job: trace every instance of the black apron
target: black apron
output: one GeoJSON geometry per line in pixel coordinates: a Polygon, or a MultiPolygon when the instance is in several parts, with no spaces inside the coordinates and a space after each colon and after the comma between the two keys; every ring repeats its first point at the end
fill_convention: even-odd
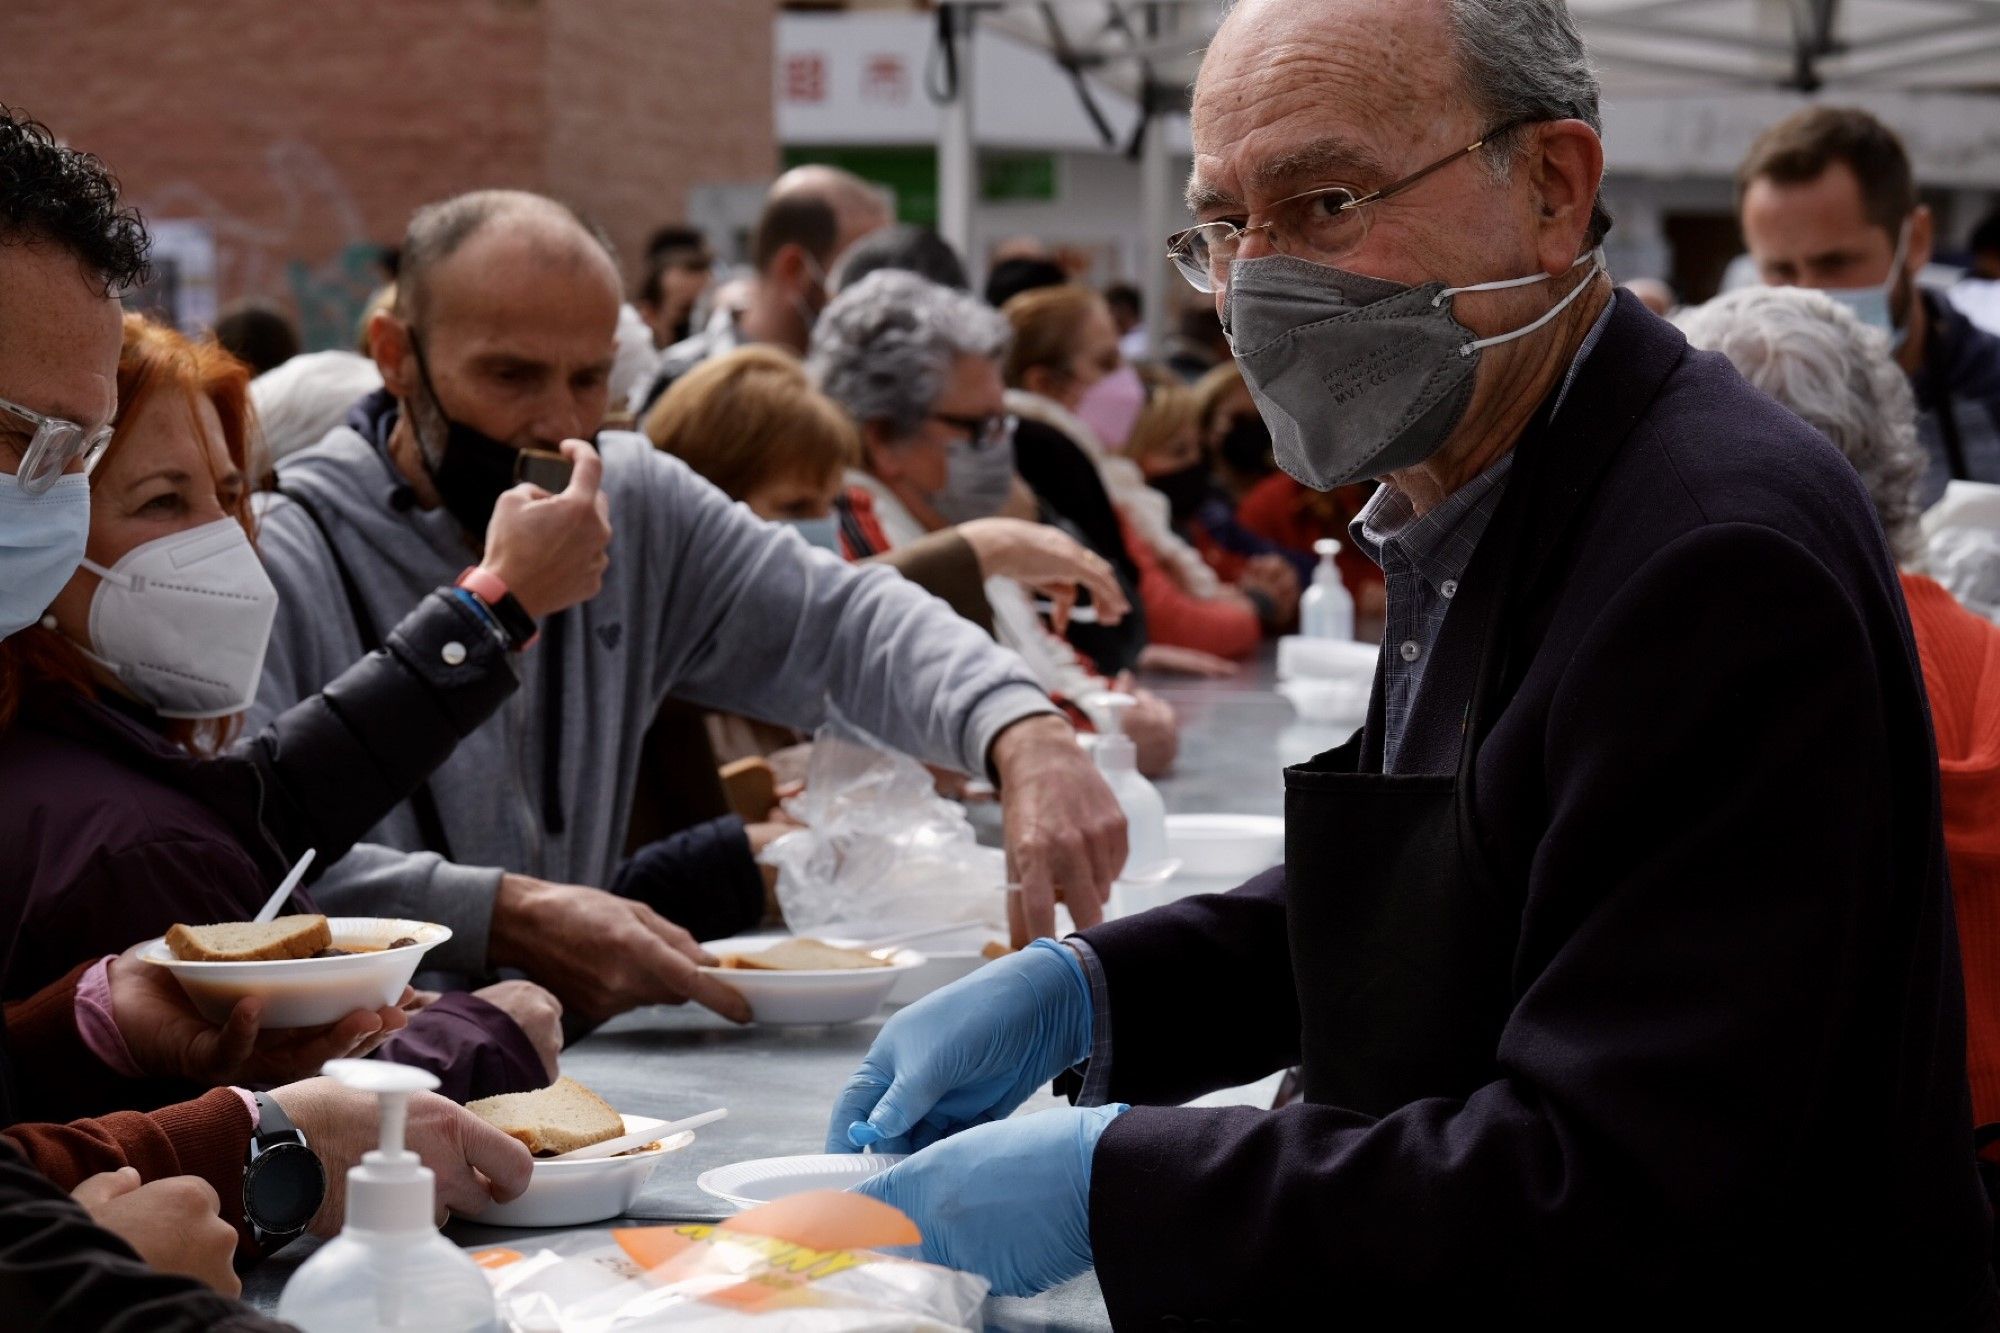
{"type": "MultiPolygon", "coordinates": [[[[1434,775],[1386,775],[1381,772],[1382,686],[1379,674],[1367,726],[1346,744],[1286,771],[1286,893],[1288,936],[1301,1018],[1300,1088],[1306,1101],[1339,1106],[1378,1117],[1423,1097],[1463,1097],[1492,1080],[1497,1039],[1514,1003],[1510,980],[1519,927],[1519,903],[1509,904],[1482,855],[1472,820],[1473,777],[1479,740],[1504,701],[1506,603],[1523,550],[1529,481],[1518,449],[1516,463],[1491,522],[1461,583],[1426,671],[1426,685],[1471,677],[1477,682],[1461,720],[1458,771],[1434,775]]],[[[1453,726],[1432,709],[1419,725],[1453,726]]]]}

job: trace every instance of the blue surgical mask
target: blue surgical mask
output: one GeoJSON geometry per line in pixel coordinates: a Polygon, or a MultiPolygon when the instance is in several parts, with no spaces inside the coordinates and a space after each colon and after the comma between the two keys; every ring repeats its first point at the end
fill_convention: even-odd
{"type": "Polygon", "coordinates": [[[15,474],[0,474],[0,639],[36,622],[65,586],[84,558],[90,526],[91,508],[87,477],[80,473],[60,476],[46,492],[31,496],[22,489],[15,474]]]}
{"type": "Polygon", "coordinates": [[[1897,285],[1903,276],[1909,236],[1909,224],[1907,219],[1898,234],[1898,241],[1889,274],[1885,282],[1877,285],[1857,288],[1824,288],[1822,293],[1848,308],[1861,322],[1886,334],[1892,351],[1900,350],[1907,337],[1907,329],[1896,325],[1893,307],[1893,299],[1897,285]]]}
{"type": "Polygon", "coordinates": [[[781,521],[798,533],[810,546],[829,551],[836,555],[843,555],[837,519],[831,515],[815,518],[788,518],[781,521]]]}

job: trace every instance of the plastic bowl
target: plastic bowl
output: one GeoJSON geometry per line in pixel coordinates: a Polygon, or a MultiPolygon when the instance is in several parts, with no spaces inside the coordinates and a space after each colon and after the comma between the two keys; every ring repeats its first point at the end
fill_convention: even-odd
{"type": "MultiPolygon", "coordinates": [[[[772,1025],[816,1025],[854,1023],[874,1015],[906,975],[926,965],[926,955],[907,949],[899,949],[888,955],[889,967],[821,971],[774,971],[709,967],[701,969],[739,991],[750,1005],[754,1022],[772,1025]]],[[[703,946],[712,954],[754,954],[783,941],[787,936],[767,935],[708,942],[703,946]]],[[[846,946],[854,941],[821,938],[830,944],[846,946]]]]}
{"type": "MultiPolygon", "coordinates": [[[[696,1137],[693,1131],[683,1131],[646,1150],[608,1158],[574,1161],[536,1160],[528,1189],[511,1203],[492,1203],[469,1221],[503,1227],[544,1228],[588,1225],[624,1215],[634,1205],[662,1157],[690,1146],[696,1137]]],[[[638,1133],[669,1122],[660,1119],[623,1115],[626,1133],[638,1133]]]]}
{"type": "Polygon", "coordinates": [[[1170,853],[1183,861],[1182,875],[1194,878],[1246,879],[1284,861],[1285,831],[1283,817],[1227,814],[1180,814],[1166,817],[1167,840],[1170,853]]]}
{"type": "Polygon", "coordinates": [[[333,948],[367,947],[379,951],[339,957],[241,962],[190,962],[177,959],[161,937],[147,942],[139,958],[170,971],[201,1015],[211,1023],[222,1023],[240,999],[254,995],[266,1000],[261,1025],[267,1029],[315,1027],[333,1023],[351,1012],[397,1004],[426,951],[452,938],[452,930],[439,924],[388,918],[329,917],[333,948]],[[392,950],[379,947],[404,936],[417,943],[392,950]]]}

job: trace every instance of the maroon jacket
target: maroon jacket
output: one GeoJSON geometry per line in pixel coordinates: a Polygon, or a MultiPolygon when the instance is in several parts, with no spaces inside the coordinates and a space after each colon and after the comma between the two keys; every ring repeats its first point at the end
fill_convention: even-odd
{"type": "MultiPolygon", "coordinates": [[[[461,736],[488,717],[518,683],[505,653],[455,597],[434,594],[403,620],[380,650],[219,758],[195,758],[164,740],[136,706],[49,693],[34,695],[0,744],[0,992],[0,1000],[26,999],[87,959],[118,952],[179,922],[218,922],[253,915],[285,868],[309,845],[329,865],[438,764],[461,736]],[[437,648],[447,638],[470,649],[449,668],[437,648]]],[[[425,1010],[380,1050],[380,1057],[432,1070],[456,1100],[543,1086],[547,1074],[526,1035],[500,1010],[468,995],[455,995],[425,1010]]],[[[136,1104],[159,1105],[194,1095],[190,1089],[124,1087],[106,1104],[89,1070],[59,1061],[57,1068],[15,1069],[8,1117],[58,1118],[136,1104]]],[[[308,894],[300,892],[293,908],[313,911],[308,894]]]]}

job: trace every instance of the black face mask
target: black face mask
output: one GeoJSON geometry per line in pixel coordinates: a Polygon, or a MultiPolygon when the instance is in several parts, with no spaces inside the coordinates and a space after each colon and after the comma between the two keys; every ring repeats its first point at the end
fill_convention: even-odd
{"type": "Polygon", "coordinates": [[[1209,494],[1211,484],[1209,470],[1205,463],[1197,462],[1180,470],[1148,479],[1148,484],[1168,499],[1173,522],[1177,525],[1184,524],[1191,519],[1209,494]]]}
{"type": "Polygon", "coordinates": [[[1224,464],[1239,475],[1261,478],[1275,470],[1271,433],[1261,416],[1252,412],[1234,418],[1229,430],[1217,447],[1217,453],[1224,464]]]}
{"type": "Polygon", "coordinates": [[[423,388],[433,412],[446,424],[446,435],[439,460],[434,466],[426,449],[418,449],[445,508],[471,538],[482,544],[499,496],[515,484],[519,450],[455,420],[446,413],[429,376],[424,355],[412,331],[411,343],[423,388]]]}

